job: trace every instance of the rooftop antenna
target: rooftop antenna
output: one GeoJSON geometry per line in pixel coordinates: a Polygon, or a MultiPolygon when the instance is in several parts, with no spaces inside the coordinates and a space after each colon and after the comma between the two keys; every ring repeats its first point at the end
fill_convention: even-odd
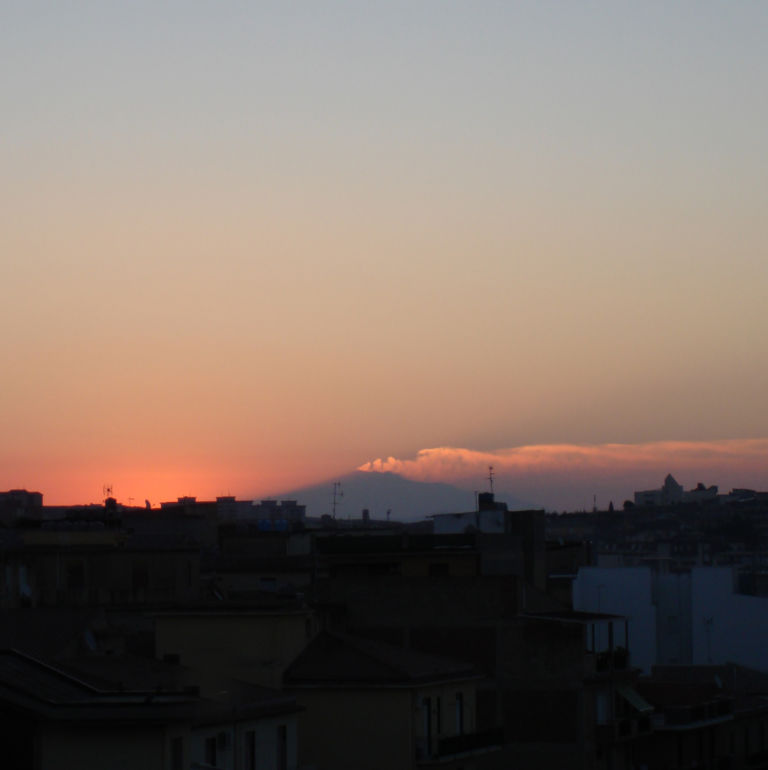
{"type": "Polygon", "coordinates": [[[111,484],[104,483],[103,488],[103,498],[105,499],[113,497],[113,488],[111,484]]]}
{"type": "Polygon", "coordinates": [[[490,491],[493,496],[494,492],[494,469],[492,465],[488,466],[489,473],[488,477],[489,481],[490,491]]]}
{"type": "Polygon", "coordinates": [[[335,519],[336,517],[337,499],[343,497],[343,492],[341,488],[341,483],[341,481],[334,482],[333,488],[332,509],[332,518],[335,519]]]}

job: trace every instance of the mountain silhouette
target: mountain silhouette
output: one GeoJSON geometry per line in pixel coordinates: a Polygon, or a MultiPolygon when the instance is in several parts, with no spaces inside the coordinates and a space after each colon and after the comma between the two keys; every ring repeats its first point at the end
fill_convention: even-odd
{"type": "MultiPolygon", "coordinates": [[[[355,471],[349,474],[314,485],[296,489],[274,496],[280,499],[296,499],[299,504],[307,505],[307,516],[318,517],[332,512],[333,485],[337,481],[341,482],[342,496],[337,496],[336,516],[341,519],[361,517],[362,510],[367,508],[372,519],[385,519],[389,510],[392,520],[413,521],[435,513],[461,512],[475,510],[475,492],[442,483],[413,481],[391,472],[377,472],[355,471]]],[[[523,502],[499,496],[500,500],[508,503],[510,508],[529,507],[523,502]]]]}

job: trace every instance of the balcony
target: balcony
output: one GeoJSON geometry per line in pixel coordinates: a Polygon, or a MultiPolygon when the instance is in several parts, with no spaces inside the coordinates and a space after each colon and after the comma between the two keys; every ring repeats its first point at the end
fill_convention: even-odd
{"type": "Polygon", "coordinates": [[[595,654],[595,671],[600,673],[617,670],[626,670],[629,666],[629,655],[627,649],[623,647],[617,647],[612,650],[608,650],[595,654]]]}
{"type": "Polygon", "coordinates": [[[649,716],[642,716],[638,718],[627,717],[611,720],[603,724],[596,725],[595,730],[595,737],[598,742],[604,744],[610,744],[633,739],[650,733],[652,729],[651,720],[649,716]]]}
{"type": "Polygon", "coordinates": [[[721,697],[703,703],[681,706],[667,706],[663,711],[663,717],[660,721],[659,729],[672,729],[689,726],[710,724],[733,719],[734,702],[732,698],[721,697]]]}
{"type": "Polygon", "coordinates": [[[495,750],[501,747],[504,741],[503,729],[501,727],[476,733],[462,734],[442,738],[434,742],[431,753],[427,752],[424,739],[419,740],[416,747],[416,759],[421,765],[439,764],[450,760],[458,756],[482,753],[495,750]]]}

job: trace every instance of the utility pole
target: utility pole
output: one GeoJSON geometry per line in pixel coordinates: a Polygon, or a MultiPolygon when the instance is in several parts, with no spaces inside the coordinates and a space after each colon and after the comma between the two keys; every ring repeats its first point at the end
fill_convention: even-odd
{"type": "Polygon", "coordinates": [[[332,518],[335,519],[336,518],[337,498],[343,497],[343,492],[341,488],[341,483],[341,481],[334,482],[333,488],[332,505],[332,518]]]}

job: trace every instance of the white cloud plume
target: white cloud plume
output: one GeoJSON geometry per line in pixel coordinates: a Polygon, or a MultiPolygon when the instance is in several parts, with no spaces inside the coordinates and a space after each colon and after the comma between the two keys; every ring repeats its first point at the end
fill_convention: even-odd
{"type": "Polygon", "coordinates": [[[673,472],[683,484],[691,485],[699,481],[721,485],[768,487],[768,438],[704,441],[666,441],[629,444],[608,444],[584,445],[570,444],[532,445],[486,451],[452,447],[423,448],[411,459],[379,458],[361,465],[358,470],[372,472],[392,472],[414,480],[447,482],[462,485],[472,482],[477,484],[488,475],[488,466],[492,465],[501,485],[551,506],[569,505],[568,495],[578,495],[583,502],[587,489],[615,496],[631,497],[633,489],[659,486],[667,472],[673,472]]]}

